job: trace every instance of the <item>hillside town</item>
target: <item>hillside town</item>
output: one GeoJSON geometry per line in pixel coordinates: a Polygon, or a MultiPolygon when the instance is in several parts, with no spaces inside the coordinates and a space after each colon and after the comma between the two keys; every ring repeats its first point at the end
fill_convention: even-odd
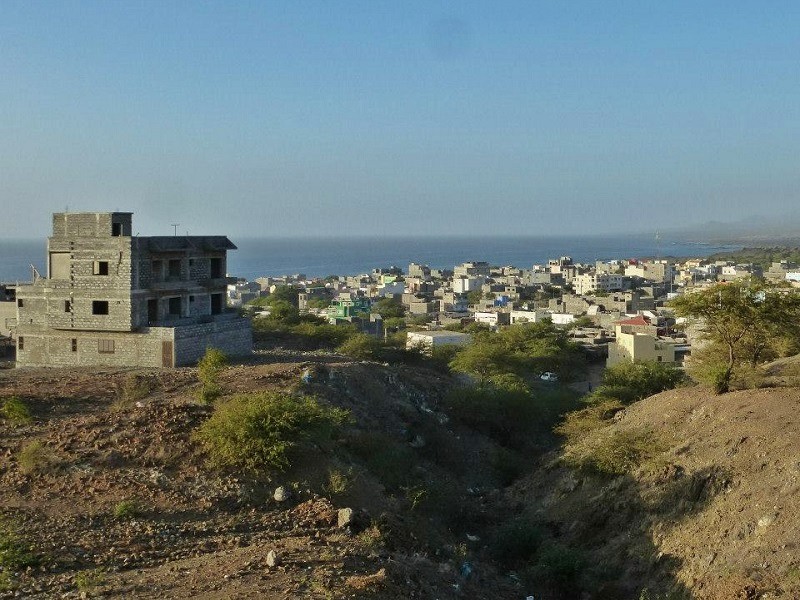
{"type": "MultiPolygon", "coordinates": [[[[773,263],[766,271],[756,264],[738,264],[732,261],[692,258],[680,261],[663,259],[619,259],[588,264],[576,262],[567,255],[530,268],[492,265],[482,261],[465,262],[450,269],[436,269],[424,264],[410,263],[406,270],[393,266],[362,274],[308,278],[302,273],[249,280],[227,275],[227,309],[251,308],[256,318],[269,314],[269,307],[259,308],[260,302],[281,286],[296,289],[299,313],[319,316],[334,325],[347,323],[379,338],[405,328],[407,346],[431,349],[443,345],[465,345],[470,339],[469,327],[495,330],[511,324],[548,320],[569,330],[571,338],[596,358],[605,359],[608,367],[623,361],[653,361],[680,365],[692,347],[692,329],[674,318],[666,303],[679,295],[703,289],[718,283],[756,277],[775,283],[800,287],[800,265],[785,260],[773,263]],[[402,308],[403,319],[385,319],[373,307],[379,301],[392,301],[402,308]]],[[[0,356],[11,360],[19,350],[20,329],[29,326],[25,302],[28,286],[0,284],[0,356]]],[[[168,326],[195,324],[198,318],[193,294],[184,299],[165,299],[163,314],[148,324],[168,326]]],[[[178,270],[174,277],[163,276],[164,282],[180,280],[178,270]]],[[[150,312],[158,311],[156,298],[152,299],[150,312]]],[[[94,269],[98,266],[94,254],[89,262],[94,269]]],[[[161,297],[176,285],[161,288],[161,297]]],[[[194,259],[185,260],[187,271],[194,259]]],[[[89,272],[88,280],[98,280],[89,272]]],[[[175,269],[183,268],[177,260],[175,269]]]]}
{"type": "MultiPolygon", "coordinates": [[[[787,261],[774,262],[766,271],[757,265],[693,258],[682,260],[650,259],[619,259],[588,264],[575,262],[567,255],[530,268],[495,266],[482,261],[466,262],[451,269],[436,269],[424,264],[412,263],[404,270],[395,266],[374,269],[371,273],[311,279],[302,274],[258,278],[253,281],[238,279],[228,284],[228,306],[253,307],[281,286],[297,288],[300,312],[325,318],[331,324],[354,323],[364,332],[383,337],[400,327],[408,326],[407,345],[431,348],[442,345],[468,343],[470,326],[495,330],[507,325],[550,319],[552,323],[569,329],[572,339],[597,358],[604,358],[609,367],[622,361],[654,361],[680,365],[692,347],[692,328],[674,317],[666,304],[675,297],[715,285],[753,277],[800,287],[800,265],[787,261]],[[390,299],[402,306],[406,317],[403,324],[394,319],[386,323],[372,307],[379,301],[390,299]]],[[[269,314],[268,309],[257,311],[256,316],[269,314]]]]}

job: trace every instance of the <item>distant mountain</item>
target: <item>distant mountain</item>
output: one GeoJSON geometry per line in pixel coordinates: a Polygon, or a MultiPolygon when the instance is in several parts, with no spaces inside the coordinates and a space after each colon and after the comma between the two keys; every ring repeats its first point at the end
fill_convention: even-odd
{"type": "Polygon", "coordinates": [[[731,222],[711,221],[684,227],[666,229],[661,232],[676,240],[700,241],[712,243],[739,244],[749,245],[756,244],[785,245],[800,245],[800,214],[794,213],[777,217],[768,217],[761,215],[755,215],[731,222]]]}

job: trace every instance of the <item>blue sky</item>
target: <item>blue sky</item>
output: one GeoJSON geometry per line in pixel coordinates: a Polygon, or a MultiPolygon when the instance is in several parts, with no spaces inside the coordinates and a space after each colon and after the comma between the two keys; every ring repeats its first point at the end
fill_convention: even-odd
{"type": "Polygon", "coordinates": [[[729,221],[756,215],[797,215],[800,202],[800,2],[381,2],[164,2],[47,2],[3,0],[0,9],[0,235],[39,237],[48,234],[51,211],[130,210],[141,234],[170,234],[172,222],[191,233],[224,233],[234,236],[385,234],[571,234],[652,230],[707,220],[729,221]]]}

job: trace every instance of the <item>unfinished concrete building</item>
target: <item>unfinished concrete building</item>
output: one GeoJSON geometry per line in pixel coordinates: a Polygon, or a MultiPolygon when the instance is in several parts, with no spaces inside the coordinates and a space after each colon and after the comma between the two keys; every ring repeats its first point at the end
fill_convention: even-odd
{"type": "Polygon", "coordinates": [[[48,239],[47,276],[17,288],[17,366],[100,366],[172,367],[192,364],[202,357],[207,347],[215,347],[232,356],[249,354],[252,350],[252,335],[249,321],[232,312],[226,312],[226,252],[237,247],[225,236],[182,236],[146,237],[132,236],[132,213],[57,213],[53,215],[53,235],[48,239]]]}

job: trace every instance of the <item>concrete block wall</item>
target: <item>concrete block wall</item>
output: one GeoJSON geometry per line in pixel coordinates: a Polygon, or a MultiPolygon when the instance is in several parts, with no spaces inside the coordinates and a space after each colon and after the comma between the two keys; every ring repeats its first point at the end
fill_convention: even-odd
{"type": "MultiPolygon", "coordinates": [[[[173,328],[154,328],[144,333],[109,333],[78,331],[52,331],[45,333],[23,335],[24,349],[17,352],[17,367],[51,366],[64,367],[87,366],[117,366],[162,367],[162,341],[173,341],[173,328]],[[113,341],[113,352],[101,352],[101,342],[113,341]]],[[[107,342],[103,349],[108,350],[107,342]]]]}
{"type": "Polygon", "coordinates": [[[222,319],[209,323],[175,328],[175,366],[182,366],[195,364],[204,354],[208,347],[217,348],[229,356],[238,356],[247,355],[252,352],[252,332],[250,323],[247,319],[237,318],[231,319],[222,319]]]}
{"type": "Polygon", "coordinates": [[[112,236],[112,223],[120,223],[122,236],[131,236],[132,213],[53,213],[53,235],[61,237],[97,237],[112,236]]]}

